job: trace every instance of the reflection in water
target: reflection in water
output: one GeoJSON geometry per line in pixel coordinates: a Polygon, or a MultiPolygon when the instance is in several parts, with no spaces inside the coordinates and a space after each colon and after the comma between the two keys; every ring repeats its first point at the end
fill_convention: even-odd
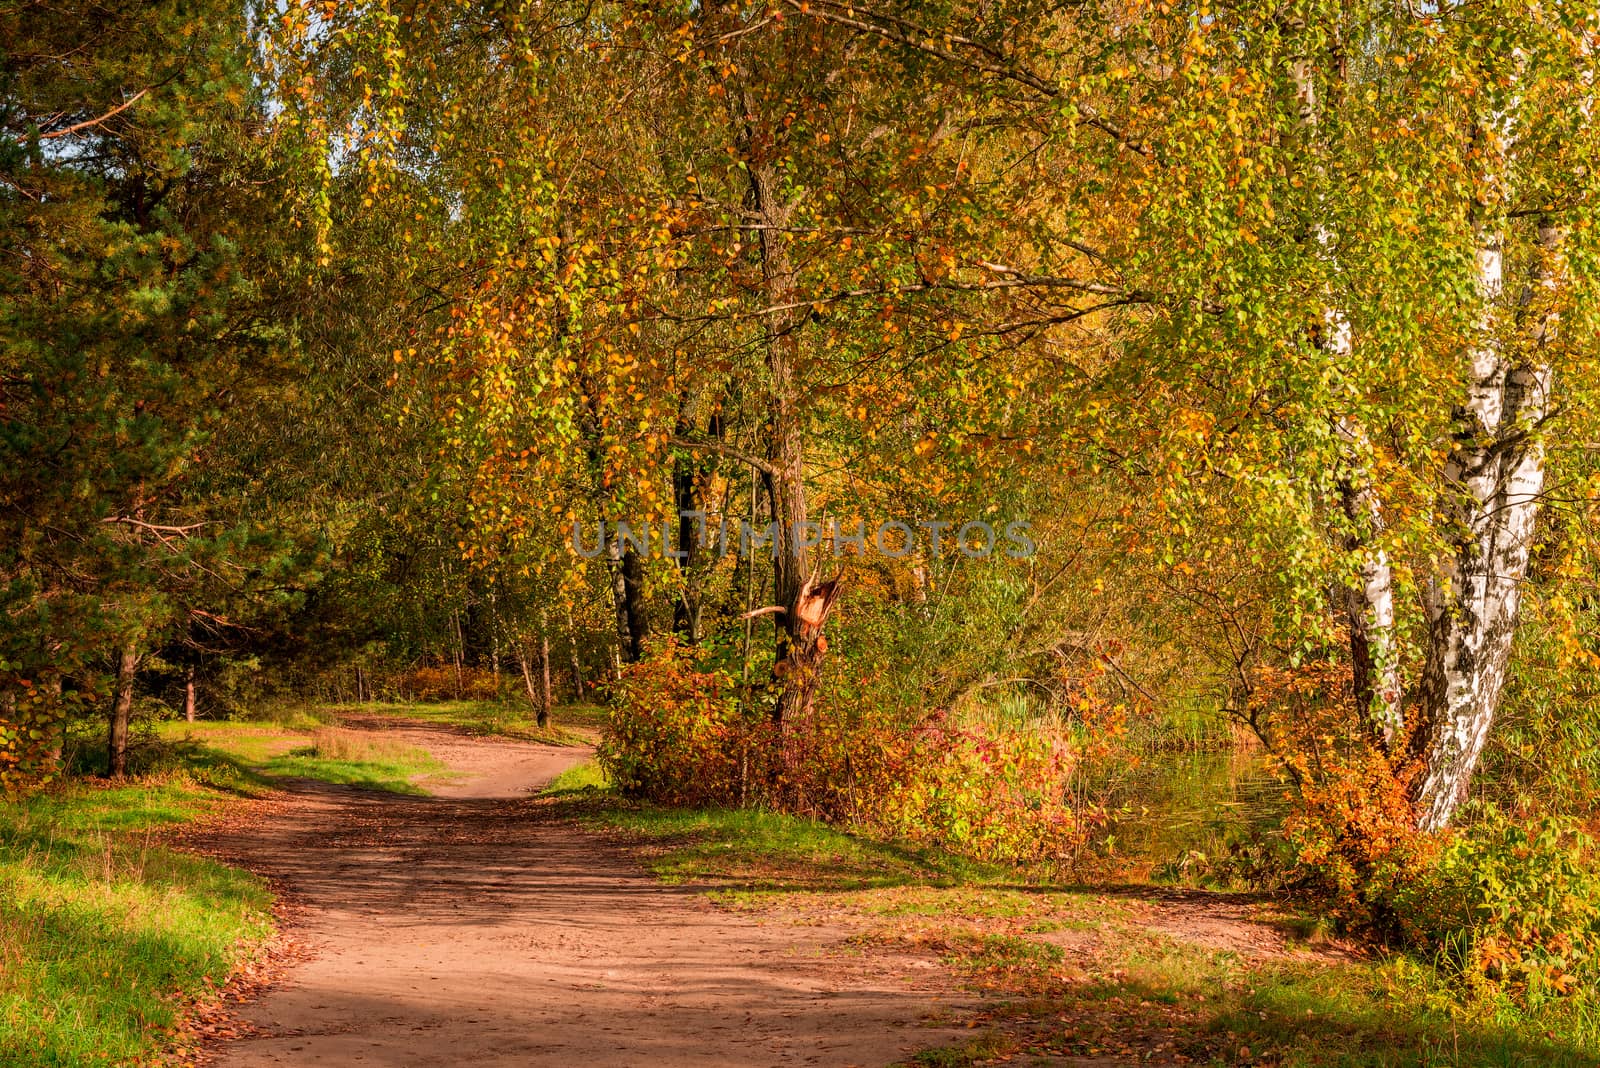
{"type": "Polygon", "coordinates": [[[1230,747],[1225,749],[1159,753],[1145,758],[1138,767],[1120,773],[1115,782],[1107,783],[1109,808],[1122,811],[1116,822],[1113,851],[1129,874],[1137,873],[1176,876],[1197,861],[1202,868],[1228,853],[1230,843],[1246,842],[1275,831],[1287,808],[1287,786],[1270,759],[1259,747],[1230,747]]]}

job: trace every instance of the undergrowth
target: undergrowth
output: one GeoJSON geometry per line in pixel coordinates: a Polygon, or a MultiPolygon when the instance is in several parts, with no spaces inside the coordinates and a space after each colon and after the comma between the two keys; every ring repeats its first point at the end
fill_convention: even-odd
{"type": "Polygon", "coordinates": [[[916,1063],[930,1065],[1025,1063],[1053,1057],[1123,1058],[1133,1062],[1368,1068],[1423,1066],[1593,1066],[1600,1058],[1581,1021],[1520,1012],[1505,1003],[1463,1002],[1449,961],[1373,949],[1363,955],[1325,950],[1326,930],[1315,914],[1286,913],[1284,901],[1254,906],[1249,918],[1227,922],[1276,933],[1280,947],[1254,956],[1154,930],[1155,916],[1180,926],[1188,908],[1205,917],[1209,902],[1236,898],[1142,888],[1062,885],[1010,865],[985,864],[935,849],[850,834],[821,822],[766,811],[665,808],[590,789],[581,818],[631,839],[659,878],[700,886],[726,907],[790,916],[822,916],[857,928],[851,942],[934,955],[985,998],[968,1041],[921,1054],[916,1063]]]}
{"type": "Polygon", "coordinates": [[[426,703],[396,703],[338,706],[329,710],[330,715],[350,713],[398,717],[449,726],[474,734],[506,737],[548,745],[571,746],[592,744],[595,732],[605,717],[605,709],[591,705],[559,706],[553,710],[545,727],[538,726],[536,711],[525,702],[501,700],[443,700],[426,703]]]}

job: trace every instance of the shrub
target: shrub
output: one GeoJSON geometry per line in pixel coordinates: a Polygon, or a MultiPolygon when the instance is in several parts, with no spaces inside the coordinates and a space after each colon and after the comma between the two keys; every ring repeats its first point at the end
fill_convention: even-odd
{"type": "Polygon", "coordinates": [[[1397,775],[1387,759],[1375,749],[1357,743],[1338,753],[1324,753],[1314,765],[1296,753],[1287,759],[1299,786],[1283,832],[1293,848],[1294,865],[1284,881],[1302,883],[1323,891],[1333,912],[1346,926],[1372,929],[1388,939],[1401,935],[1395,910],[1396,892],[1434,863],[1438,841],[1418,833],[1405,777],[1397,775]]]}
{"type": "Polygon", "coordinates": [[[671,804],[690,805],[739,805],[750,793],[750,783],[760,781],[760,758],[768,749],[760,722],[741,713],[736,682],[722,669],[702,670],[689,655],[670,643],[655,654],[631,666],[613,692],[613,708],[597,754],[608,779],[625,794],[671,804]]]}
{"type": "Polygon", "coordinates": [[[1076,764],[1075,752],[1062,732],[1039,725],[1007,730],[956,729],[940,719],[921,728],[912,739],[908,772],[883,798],[876,822],[903,836],[933,843],[987,861],[1069,864],[1084,843],[1085,827],[1069,803],[1076,764]]]}
{"type": "Polygon", "coordinates": [[[1600,983],[1600,875],[1594,870],[1595,842],[1571,821],[1550,815],[1523,822],[1509,818],[1494,806],[1480,806],[1468,828],[1449,837],[1430,868],[1396,887],[1393,904],[1410,943],[1431,949],[1475,993],[1502,996],[1521,1006],[1537,1008],[1553,999],[1595,989],[1600,983]]]}
{"type": "Polygon", "coordinates": [[[1438,964],[1468,997],[1493,1001],[1524,1011],[1600,989],[1600,873],[1595,872],[1595,842],[1572,820],[1550,815],[1518,820],[1487,803],[1463,806],[1455,829],[1437,834],[1418,833],[1409,787],[1415,766],[1396,766],[1368,740],[1335,667],[1313,664],[1292,681],[1275,686],[1280,753],[1299,787],[1284,832],[1294,851],[1286,880],[1321,890],[1331,912],[1346,927],[1363,928],[1438,964]]]}
{"type": "Polygon", "coordinates": [[[714,665],[715,652],[698,654],[670,644],[628,669],[616,692],[598,756],[610,781],[626,794],[671,804],[732,807],[763,806],[934,845],[986,860],[1065,864],[1075,856],[1084,839],[1083,825],[1069,803],[1076,756],[1063,730],[1044,726],[960,727],[941,714],[914,718],[910,711],[843,704],[821,707],[805,720],[785,724],[780,735],[768,717],[766,693],[742,694],[730,671],[714,665]]]}
{"type": "Polygon", "coordinates": [[[1396,887],[1429,864],[1433,843],[1415,832],[1415,816],[1408,790],[1409,774],[1398,770],[1375,744],[1352,694],[1349,666],[1334,661],[1312,661],[1293,668],[1258,667],[1253,676],[1254,693],[1247,721],[1268,743],[1294,787],[1291,807],[1282,827],[1288,848],[1278,882],[1319,890],[1332,914],[1347,928],[1375,929],[1386,937],[1396,937],[1392,907],[1396,887]]]}
{"type": "Polygon", "coordinates": [[[498,695],[499,678],[495,673],[484,668],[464,666],[458,672],[454,665],[440,664],[418,666],[397,679],[398,691],[418,701],[440,701],[460,699],[480,701],[494,700],[498,695]]]}
{"type": "Polygon", "coordinates": [[[58,677],[43,684],[20,673],[19,666],[0,661],[0,798],[29,791],[54,779],[61,771],[62,742],[67,726],[93,708],[95,693],[63,690],[58,677]]]}

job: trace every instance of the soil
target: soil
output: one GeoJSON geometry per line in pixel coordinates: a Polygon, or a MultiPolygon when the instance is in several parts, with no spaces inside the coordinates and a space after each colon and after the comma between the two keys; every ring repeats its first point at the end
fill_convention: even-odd
{"type": "Polygon", "coordinates": [[[245,825],[219,828],[198,845],[268,876],[295,904],[293,937],[309,952],[260,998],[239,1008],[241,1038],[218,1049],[212,1063],[231,1068],[267,1066],[641,1066],[887,1065],[971,1033],[951,1026],[963,1002],[925,958],[851,948],[848,928],[761,921],[715,908],[694,888],[662,885],[639,867],[623,846],[558,819],[529,793],[590,754],[585,750],[467,736],[444,727],[373,721],[391,737],[432,750],[454,774],[427,787],[437,796],[415,798],[295,781],[245,825]]]}

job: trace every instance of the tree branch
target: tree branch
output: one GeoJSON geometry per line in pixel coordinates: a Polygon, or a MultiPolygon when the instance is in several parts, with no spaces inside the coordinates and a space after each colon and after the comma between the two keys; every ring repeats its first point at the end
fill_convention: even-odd
{"type": "Polygon", "coordinates": [[[721,442],[673,437],[668,442],[679,447],[704,450],[718,453],[755,468],[770,477],[777,477],[777,470],[768,462],[721,442]]]}
{"type": "MultiPolygon", "coordinates": [[[[1017,65],[1004,52],[970,38],[955,34],[931,31],[908,20],[826,0],[784,0],[786,5],[805,16],[847,26],[981,72],[1023,85],[1050,100],[1060,100],[1064,95],[1060,87],[1043,77],[1017,65]],[[948,42],[977,53],[977,57],[962,54],[938,42],[948,42]],[[855,14],[865,14],[887,26],[856,18],[855,14]]],[[[1090,104],[1074,101],[1073,105],[1082,124],[1101,131],[1111,137],[1121,146],[1148,157],[1153,155],[1151,147],[1134,139],[1120,128],[1099,116],[1090,104]]]]}
{"type": "MultiPolygon", "coordinates": [[[[77,123],[63,129],[40,134],[39,140],[47,140],[66,136],[84,129],[101,124],[130,107],[149,92],[149,87],[140,90],[129,99],[96,118],[77,123]]],[[[20,143],[26,143],[25,139],[20,143]]]]}

